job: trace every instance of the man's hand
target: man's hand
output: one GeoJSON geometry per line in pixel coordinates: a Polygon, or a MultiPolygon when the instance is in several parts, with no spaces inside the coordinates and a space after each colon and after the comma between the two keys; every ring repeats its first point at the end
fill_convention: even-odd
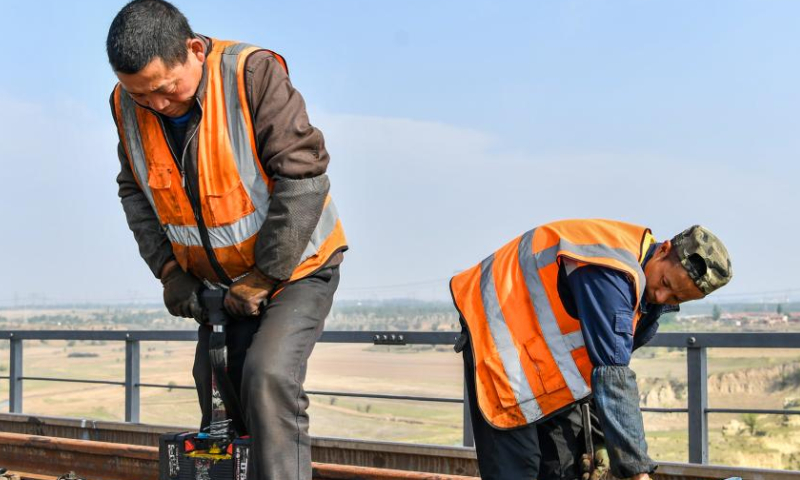
{"type": "Polygon", "coordinates": [[[177,316],[188,318],[193,318],[199,322],[202,320],[202,309],[199,300],[199,293],[203,286],[202,282],[193,275],[184,271],[178,266],[177,262],[171,261],[166,264],[162,270],[162,275],[161,280],[164,288],[163,295],[165,305],[170,314],[177,316]]]}
{"type": "MultiPolygon", "coordinates": [[[[607,449],[602,443],[595,446],[594,459],[590,459],[590,454],[582,454],[581,461],[582,480],[604,480],[612,478],[609,469],[610,464],[607,449]]],[[[635,477],[636,480],[647,480],[648,477],[640,479],[635,477]]]]}
{"type": "Polygon", "coordinates": [[[233,283],[230,287],[229,291],[225,298],[225,308],[231,313],[242,316],[254,316],[259,314],[263,303],[267,300],[270,293],[276,285],[276,282],[262,274],[256,267],[251,273],[233,283]]]}

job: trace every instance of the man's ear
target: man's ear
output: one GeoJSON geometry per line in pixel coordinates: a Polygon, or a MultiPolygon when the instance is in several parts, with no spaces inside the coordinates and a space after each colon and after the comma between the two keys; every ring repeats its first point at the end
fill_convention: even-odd
{"type": "Polygon", "coordinates": [[[672,245],[671,240],[667,240],[663,242],[662,242],[658,249],[657,253],[659,257],[665,258],[667,257],[672,249],[672,245]]]}
{"type": "Polygon", "coordinates": [[[196,38],[192,38],[187,40],[187,45],[190,54],[195,56],[200,63],[203,63],[205,59],[205,45],[202,40],[196,38]]]}

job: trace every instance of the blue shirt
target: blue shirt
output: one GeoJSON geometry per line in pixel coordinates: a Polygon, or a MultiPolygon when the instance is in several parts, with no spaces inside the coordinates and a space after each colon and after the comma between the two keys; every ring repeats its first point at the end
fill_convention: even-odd
{"type": "MultiPolygon", "coordinates": [[[[658,328],[658,318],[666,312],[679,310],[677,306],[648,304],[643,299],[640,306],[642,315],[635,333],[633,329],[634,308],[637,302],[633,284],[625,274],[615,269],[591,265],[578,268],[566,276],[566,289],[559,289],[563,303],[570,314],[580,320],[585,344],[590,358],[595,366],[628,366],[632,352],[652,339],[658,328]]],[[[647,252],[643,266],[648,262],[657,246],[653,244],[647,252]]]]}
{"type": "Polygon", "coordinates": [[[192,117],[193,111],[192,110],[179,117],[170,117],[162,115],[162,118],[166,119],[166,123],[169,133],[172,137],[177,149],[181,149],[184,145],[186,133],[189,121],[192,117]]]}

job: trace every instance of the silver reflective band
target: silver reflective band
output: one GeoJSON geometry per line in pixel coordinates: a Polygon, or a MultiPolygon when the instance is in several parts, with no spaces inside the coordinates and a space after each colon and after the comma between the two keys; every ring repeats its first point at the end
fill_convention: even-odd
{"type": "Polygon", "coordinates": [[[611,248],[602,244],[587,244],[585,245],[575,244],[564,239],[560,239],[558,244],[552,246],[536,254],[536,264],[542,268],[556,261],[557,257],[559,251],[564,251],[585,257],[591,257],[610,258],[615,259],[625,264],[637,273],[640,284],[640,297],[643,292],[646,279],[643,270],[636,257],[629,251],[624,249],[611,248]]]}
{"type": "MultiPolygon", "coordinates": [[[[250,238],[258,233],[265,219],[256,211],[234,223],[226,226],[208,228],[209,239],[211,247],[215,249],[228,247],[243,243],[250,238]]],[[[185,226],[168,224],[164,226],[171,242],[185,246],[189,246],[202,247],[203,246],[198,226],[185,226]]]]}
{"type": "Polygon", "coordinates": [[[538,269],[553,262],[551,248],[545,250],[535,257],[532,251],[532,241],[535,229],[523,234],[518,247],[518,258],[528,292],[546,343],[575,400],[579,400],[589,395],[591,391],[580,372],[571,354],[571,346],[562,334],[543,285],[538,269]],[[539,259],[549,263],[539,264],[539,259]]]}
{"type": "Polygon", "coordinates": [[[646,280],[642,267],[637,258],[629,251],[624,249],[612,248],[602,244],[578,245],[562,239],[560,243],[561,249],[587,257],[602,257],[615,259],[625,264],[637,273],[639,280],[640,290],[640,294],[643,293],[646,280]]]}
{"type": "Polygon", "coordinates": [[[136,114],[136,105],[127,92],[120,86],[120,101],[121,105],[123,130],[125,135],[127,148],[140,186],[145,196],[155,211],[155,205],[152,192],[149,186],[148,179],[149,175],[146,161],[143,150],[142,144],[141,135],[136,114]]]}
{"type": "Polygon", "coordinates": [[[257,163],[259,159],[255,157],[251,143],[251,133],[248,128],[244,117],[245,111],[240,100],[237,67],[240,53],[252,45],[238,43],[224,49],[221,60],[221,74],[225,104],[228,134],[236,167],[243,185],[253,205],[264,219],[269,208],[270,196],[266,182],[262,175],[257,163]]]}
{"type": "Polygon", "coordinates": [[[335,228],[339,218],[337,209],[331,199],[323,211],[316,227],[312,234],[311,238],[301,257],[300,263],[317,254],[324,241],[328,238],[335,228]]]}
{"type": "Polygon", "coordinates": [[[208,228],[209,238],[212,248],[219,248],[231,246],[241,243],[258,234],[263,224],[266,217],[266,212],[263,212],[259,209],[234,223],[226,226],[208,228]]]}
{"type": "Polygon", "coordinates": [[[583,347],[585,344],[581,329],[577,331],[572,332],[563,336],[566,345],[569,350],[574,350],[583,347]]]}
{"type": "Polygon", "coordinates": [[[534,396],[520,360],[520,354],[514,342],[505,320],[497,295],[495,282],[493,277],[492,268],[494,260],[494,254],[481,262],[481,272],[480,287],[486,318],[494,343],[502,361],[503,368],[508,379],[516,400],[527,422],[531,423],[542,417],[542,411],[534,396]]]}
{"type": "MultiPolygon", "coordinates": [[[[264,223],[266,217],[258,210],[229,225],[217,227],[208,227],[209,239],[212,248],[224,248],[239,244],[258,234],[264,223]]],[[[312,237],[301,258],[301,262],[317,253],[318,249],[333,231],[338,221],[338,214],[334,204],[331,200],[325,209],[313,233],[312,237]]],[[[186,246],[203,246],[198,226],[183,226],[167,224],[165,228],[168,236],[172,242],[186,246]]]]}
{"type": "Polygon", "coordinates": [[[183,226],[166,224],[164,227],[167,235],[171,242],[177,244],[189,247],[201,247],[203,246],[199,230],[196,226],[183,226]]]}

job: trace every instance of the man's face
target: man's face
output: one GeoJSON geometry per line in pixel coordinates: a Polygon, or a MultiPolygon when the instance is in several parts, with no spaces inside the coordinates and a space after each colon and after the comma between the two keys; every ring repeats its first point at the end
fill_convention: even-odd
{"type": "Polygon", "coordinates": [[[704,295],[691,279],[683,266],[669,257],[672,246],[669,240],[660,245],[645,267],[646,286],[644,298],[649,303],[675,305],[688,301],[703,298],[704,295]]]}
{"type": "Polygon", "coordinates": [[[187,41],[187,47],[189,51],[186,62],[168,68],[159,56],[154,59],[138,72],[131,74],[115,72],[121,84],[135,102],[170,117],[178,117],[183,115],[191,109],[195,101],[194,97],[198,88],[202,75],[205,56],[205,46],[201,40],[195,38],[187,41]]]}

